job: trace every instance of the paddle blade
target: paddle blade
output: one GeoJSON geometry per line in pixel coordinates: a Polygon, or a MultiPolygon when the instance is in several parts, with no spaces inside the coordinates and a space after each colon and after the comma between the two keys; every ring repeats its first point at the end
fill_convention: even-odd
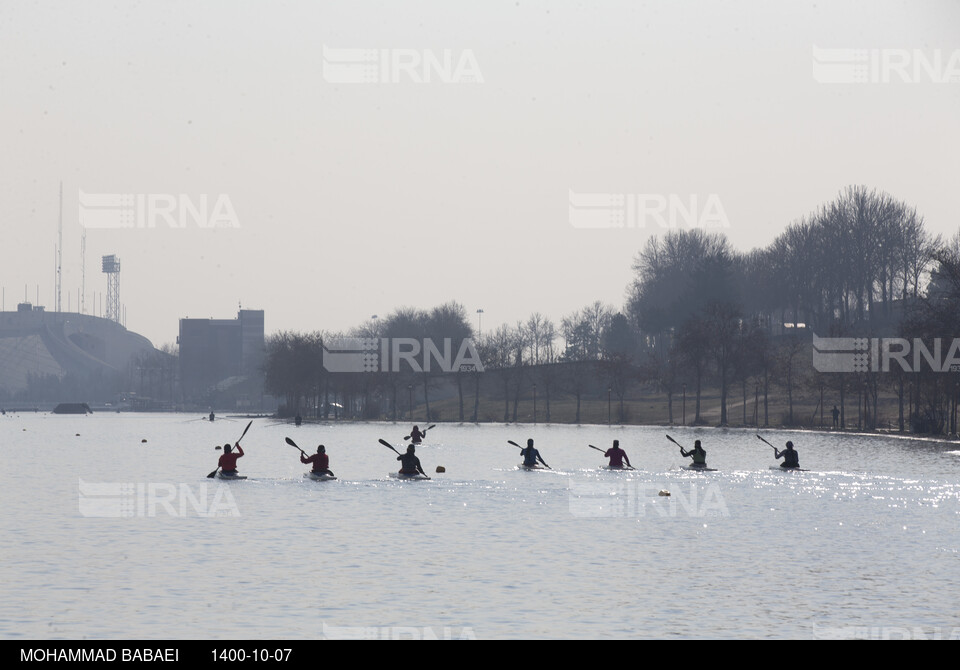
{"type": "Polygon", "coordinates": [[[246,427],[240,437],[237,441],[238,444],[243,438],[252,425],[253,421],[251,420],[246,427]]]}
{"type": "Polygon", "coordinates": [[[400,452],[399,452],[389,443],[383,439],[382,438],[378,440],[381,444],[389,448],[399,455],[400,455],[400,452]]]}
{"type": "Polygon", "coordinates": [[[207,475],[207,478],[214,478],[216,475],[219,469],[219,466],[218,468],[214,470],[214,471],[207,475]]]}
{"type": "Polygon", "coordinates": [[[290,438],[286,436],[285,441],[288,445],[289,445],[299,449],[298,445],[290,438]]]}
{"type": "Polygon", "coordinates": [[[523,447],[515,442],[511,440],[508,440],[507,442],[512,445],[522,449],[523,447]]]}
{"type": "Polygon", "coordinates": [[[766,440],[763,438],[758,434],[755,436],[762,441],[769,446],[770,446],[776,450],[776,448],[766,440]]]}

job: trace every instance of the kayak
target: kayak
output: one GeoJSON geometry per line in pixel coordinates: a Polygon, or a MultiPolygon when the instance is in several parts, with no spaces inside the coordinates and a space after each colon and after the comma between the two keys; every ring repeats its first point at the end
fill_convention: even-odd
{"type": "Polygon", "coordinates": [[[327,481],[336,480],[337,478],[333,475],[318,473],[311,472],[304,473],[303,477],[316,481],[327,481]]]}
{"type": "Polygon", "coordinates": [[[796,467],[769,466],[770,471],[789,471],[808,472],[809,470],[796,467]]]}
{"type": "Polygon", "coordinates": [[[704,466],[687,465],[682,467],[682,469],[692,471],[703,471],[708,472],[717,471],[717,469],[711,468],[704,466]]]}
{"type": "Polygon", "coordinates": [[[617,471],[632,471],[630,470],[636,471],[636,468],[623,466],[619,467],[611,466],[603,466],[600,470],[617,471]]]}
{"type": "Polygon", "coordinates": [[[529,466],[524,464],[520,464],[516,467],[521,470],[543,470],[548,469],[543,466],[538,464],[538,465],[529,466]]]}
{"type": "Polygon", "coordinates": [[[400,480],[426,480],[430,479],[428,476],[422,475],[418,473],[414,474],[406,474],[397,472],[393,472],[388,475],[392,478],[400,480]]]}
{"type": "Polygon", "coordinates": [[[247,476],[237,474],[233,474],[227,473],[223,471],[219,471],[216,476],[220,479],[229,480],[243,480],[247,479],[247,476]]]}

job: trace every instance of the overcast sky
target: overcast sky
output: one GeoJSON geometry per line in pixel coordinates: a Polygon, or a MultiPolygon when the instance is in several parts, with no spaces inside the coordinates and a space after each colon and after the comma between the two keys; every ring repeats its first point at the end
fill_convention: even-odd
{"type": "Polygon", "coordinates": [[[866,184],[916,206],[932,231],[952,236],[960,226],[960,2],[691,2],[668,0],[653,2],[277,2],[25,2],[0,2],[0,279],[7,311],[25,296],[54,310],[59,183],[63,182],[63,309],[77,310],[80,270],[81,215],[89,215],[86,262],[87,313],[106,288],[99,257],[113,253],[122,259],[120,290],[129,328],[161,345],[175,340],[180,317],[233,318],[238,307],[266,310],[266,331],[350,328],[402,305],[427,308],[455,298],[473,318],[483,308],[483,330],[539,312],[556,320],[595,299],[621,307],[635,255],[647,237],[692,209],[719,227],[741,251],[767,244],[788,224],[818,208],[850,184],[866,184]],[[221,202],[219,228],[205,228],[177,211],[174,229],[161,216],[154,227],[103,228],[119,210],[104,194],[197,207],[221,202]],[[593,228],[597,193],[649,208],[622,228],[593,228]],[[92,218],[97,202],[107,218],[92,218]],[[94,196],[82,207],[79,192],[94,196]]]}

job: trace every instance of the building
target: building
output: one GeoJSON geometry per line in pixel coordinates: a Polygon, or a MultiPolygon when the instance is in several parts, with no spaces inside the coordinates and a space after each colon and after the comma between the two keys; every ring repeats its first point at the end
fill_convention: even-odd
{"type": "Polygon", "coordinates": [[[220,404],[223,394],[234,395],[229,404],[240,406],[258,405],[263,387],[263,367],[265,355],[264,338],[264,310],[240,310],[236,319],[181,319],[178,336],[181,387],[184,401],[202,404],[220,404]]]}

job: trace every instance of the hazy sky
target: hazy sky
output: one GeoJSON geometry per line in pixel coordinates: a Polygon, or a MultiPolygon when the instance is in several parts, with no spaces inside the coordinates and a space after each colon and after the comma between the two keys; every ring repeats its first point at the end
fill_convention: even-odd
{"type": "Polygon", "coordinates": [[[721,209],[730,241],[741,250],[768,244],[785,226],[819,207],[849,184],[866,184],[918,207],[932,231],[952,235],[960,225],[960,2],[688,2],[672,0],[653,2],[237,2],[29,2],[2,0],[0,10],[0,275],[7,311],[27,295],[54,309],[59,182],[63,182],[63,308],[77,311],[81,235],[79,194],[132,194],[200,203],[226,197],[236,226],[207,229],[177,215],[181,227],[87,229],[87,312],[106,287],[99,256],[116,253],[122,261],[120,288],[129,327],[160,345],[175,340],[181,317],[233,318],[238,305],[266,311],[266,330],[346,329],[405,304],[425,308],[453,299],[483,313],[483,330],[539,312],[556,320],[596,299],[621,307],[635,255],[649,235],[664,231],[653,217],[643,217],[644,227],[580,228],[570,205],[582,194],[639,195],[721,209]],[[415,83],[407,70],[356,69],[357,55],[344,49],[373,49],[364,56],[385,63],[450,58],[483,81],[466,81],[438,68],[414,67],[428,83],[415,83]],[[814,48],[869,50],[824,66],[842,79],[852,61],[867,62],[867,82],[826,83],[814,48]],[[935,82],[929,70],[895,70],[905,53],[916,64],[918,51],[956,81],[935,82]],[[340,83],[360,70],[379,82],[340,83]]]}

